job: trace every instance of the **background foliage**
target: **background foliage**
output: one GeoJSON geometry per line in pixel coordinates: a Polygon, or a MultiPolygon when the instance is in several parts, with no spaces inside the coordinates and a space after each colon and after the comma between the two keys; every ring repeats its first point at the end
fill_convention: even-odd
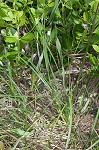
{"type": "MultiPolygon", "coordinates": [[[[3,98],[11,101],[13,104],[12,108],[5,107],[1,108],[2,111],[6,110],[9,115],[8,119],[4,119],[4,115],[1,115],[1,121],[4,125],[3,132],[1,129],[0,135],[4,142],[8,135],[15,137],[16,141],[11,145],[15,150],[21,140],[22,144],[21,148],[26,149],[33,147],[32,142],[30,147],[27,139],[35,132],[32,126],[37,121],[42,118],[42,113],[47,115],[50,119],[51,124],[47,128],[51,127],[51,131],[55,126],[64,127],[62,134],[68,129],[63,126],[69,126],[67,139],[65,141],[65,149],[70,148],[69,142],[72,145],[71,148],[77,148],[79,141],[77,137],[80,132],[76,128],[75,122],[77,121],[77,117],[87,111],[90,112],[95,102],[97,102],[99,98],[93,98],[94,91],[99,86],[98,82],[91,93],[88,92],[89,80],[94,79],[98,79],[99,75],[99,0],[32,0],[0,0],[0,84],[1,82],[0,91],[1,104],[3,98]],[[81,57],[81,63],[79,69],[79,73],[77,76],[77,82],[73,84],[71,77],[70,68],[74,58],[79,56],[81,57]],[[87,81],[84,86],[85,87],[80,94],[80,101],[76,101],[78,97],[77,92],[81,87],[79,89],[79,82],[83,87],[83,80],[87,81]],[[83,71],[84,65],[86,64],[86,59],[90,65],[90,68],[87,73],[87,68],[84,75],[83,71]],[[40,115],[36,115],[36,111],[38,104],[41,109],[40,115]],[[77,105],[78,112],[75,116],[74,110],[77,105]],[[7,124],[10,126],[9,132],[5,130],[7,124]],[[58,120],[62,120],[62,124],[58,124],[58,120]],[[73,140],[69,140],[72,133],[73,140]],[[85,98],[87,92],[88,94],[86,102],[85,98]],[[26,96],[26,91],[29,91],[28,96],[26,96]],[[32,122],[29,116],[33,117],[32,122]],[[33,103],[33,108],[31,108],[31,103],[33,103]],[[16,125],[11,125],[12,121],[16,125]],[[66,76],[66,72],[67,70],[68,78],[66,76]],[[29,80],[28,84],[26,80],[29,80]],[[26,89],[23,89],[24,85],[26,89]],[[28,122],[29,118],[31,122],[28,122]],[[23,75],[25,71],[27,72],[23,75]],[[48,110],[51,109],[51,112],[48,110]],[[24,79],[24,75],[26,79],[24,79]],[[21,90],[20,86],[22,86],[21,90]]],[[[98,140],[97,141],[98,134],[96,131],[97,122],[99,113],[96,109],[92,129],[86,144],[81,141],[82,149],[91,149],[91,147],[97,146],[98,140]]],[[[47,147],[51,149],[51,144],[48,139],[47,147]]],[[[79,138],[83,141],[83,134],[80,134],[79,138]]],[[[46,119],[44,118],[44,124],[46,119]]],[[[75,76],[75,71],[73,75],[75,76]]],[[[76,63],[74,63],[74,67],[76,63]]]]}
{"type": "Polygon", "coordinates": [[[26,1],[28,0],[20,1],[14,1],[8,0],[4,2],[2,1],[0,5],[0,15],[1,37],[1,45],[0,60],[5,63],[6,61],[10,61],[11,64],[16,66],[21,64],[20,57],[26,60],[30,59],[29,53],[31,56],[31,60],[35,52],[38,57],[42,56],[45,60],[46,68],[49,69],[49,63],[52,62],[58,65],[66,65],[67,61],[67,57],[72,53],[77,53],[86,52],[86,54],[92,52],[94,55],[89,55],[92,62],[97,64],[98,59],[94,56],[97,52],[99,52],[99,45],[98,47],[99,39],[99,26],[98,6],[98,1],[87,0],[83,2],[79,0],[73,1],[74,0],[68,1],[62,1],[56,0],[55,2],[51,0],[47,1],[46,0],[40,1],[26,1]]]}

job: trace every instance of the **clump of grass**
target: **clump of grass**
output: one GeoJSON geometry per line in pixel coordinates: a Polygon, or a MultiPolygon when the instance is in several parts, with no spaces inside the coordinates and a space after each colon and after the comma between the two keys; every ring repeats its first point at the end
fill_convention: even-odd
{"type": "Polygon", "coordinates": [[[0,145],[3,150],[8,147],[13,150],[20,149],[38,149],[86,149],[88,150],[93,148],[97,149],[99,141],[98,138],[98,119],[99,115],[98,106],[98,78],[92,75],[91,72],[93,69],[97,71],[98,65],[98,57],[88,53],[90,49],[94,48],[97,53],[98,41],[98,21],[99,3],[95,1],[91,2],[77,2],[67,1],[65,2],[57,0],[55,2],[51,1],[25,1],[19,2],[17,1],[13,2],[6,1],[5,4],[2,0],[0,5],[1,11],[1,19],[4,27],[1,31],[1,41],[0,45],[5,49],[1,51],[0,58],[1,63],[0,72],[0,112],[1,110],[0,119],[0,145]],[[75,63],[74,65],[73,59],[75,59],[75,63]]]}

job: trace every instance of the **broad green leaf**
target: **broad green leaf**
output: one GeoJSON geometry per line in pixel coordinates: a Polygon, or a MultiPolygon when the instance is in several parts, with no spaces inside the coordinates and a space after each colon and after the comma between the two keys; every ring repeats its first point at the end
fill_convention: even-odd
{"type": "Polygon", "coordinates": [[[22,6],[23,8],[23,4],[19,2],[16,2],[16,5],[21,8],[22,6]]]}
{"type": "Polygon", "coordinates": [[[12,11],[11,10],[8,12],[8,16],[13,19],[14,16],[12,11]]]}
{"type": "Polygon", "coordinates": [[[7,58],[11,59],[11,60],[15,58],[19,52],[18,51],[14,51],[12,52],[8,52],[0,57],[0,60],[4,59],[2,58],[7,58]]]}
{"type": "Polygon", "coordinates": [[[30,32],[28,33],[19,39],[24,43],[26,43],[31,41],[32,39],[33,41],[34,35],[32,32],[30,32]]]}
{"type": "Polygon", "coordinates": [[[44,17],[48,15],[51,11],[52,10],[48,7],[47,6],[44,10],[44,17]]]}
{"type": "Polygon", "coordinates": [[[94,12],[96,12],[97,6],[98,6],[98,2],[96,1],[92,1],[89,5],[91,6],[94,12]]]}
{"type": "Polygon", "coordinates": [[[9,12],[11,11],[10,7],[9,7],[4,3],[0,3],[0,16],[3,17],[7,17],[8,16],[9,18],[9,12]]]}
{"type": "Polygon", "coordinates": [[[78,19],[74,19],[75,24],[80,24],[80,21],[78,19]]]}
{"type": "Polygon", "coordinates": [[[12,18],[8,17],[4,17],[2,18],[6,21],[12,21],[12,18]]]}
{"type": "Polygon", "coordinates": [[[3,20],[8,21],[12,21],[14,16],[13,17],[12,9],[11,11],[10,7],[6,6],[8,5],[2,4],[0,6],[0,16],[1,16],[3,20]]]}
{"type": "Polygon", "coordinates": [[[94,33],[98,35],[99,37],[99,26],[95,29],[94,33]]]}
{"type": "Polygon", "coordinates": [[[5,39],[5,42],[11,43],[15,43],[17,40],[18,39],[14,36],[7,36],[3,39],[5,39]]]}
{"type": "Polygon", "coordinates": [[[67,2],[65,5],[66,7],[67,8],[71,10],[72,10],[72,2],[68,1],[67,2]]]}
{"type": "Polygon", "coordinates": [[[95,34],[99,36],[99,32],[98,30],[95,34]]]}
{"type": "Polygon", "coordinates": [[[57,28],[54,28],[51,33],[50,38],[52,41],[57,35],[57,28]]]}
{"type": "Polygon", "coordinates": [[[97,60],[96,57],[91,54],[89,54],[89,58],[92,65],[95,66],[97,64],[97,60]]]}
{"type": "Polygon", "coordinates": [[[37,11],[38,13],[43,14],[44,13],[44,9],[40,8],[38,8],[37,11]]]}
{"type": "Polygon", "coordinates": [[[18,32],[12,27],[8,27],[10,28],[6,28],[6,36],[13,36],[18,37],[18,32]]]}
{"type": "Polygon", "coordinates": [[[15,11],[14,13],[14,17],[18,20],[22,17],[23,13],[23,11],[15,11]]]}
{"type": "Polygon", "coordinates": [[[3,18],[0,18],[0,27],[6,27],[7,25],[5,21],[4,22],[3,18]]]}
{"type": "Polygon", "coordinates": [[[53,7],[55,4],[55,2],[52,2],[48,4],[48,7],[53,7]]]}
{"type": "Polygon", "coordinates": [[[23,11],[18,11],[17,14],[17,18],[18,18],[22,17],[23,13],[23,11]]]}
{"type": "Polygon", "coordinates": [[[83,16],[84,21],[87,21],[88,19],[88,14],[89,13],[85,12],[84,11],[83,16]]]}
{"type": "Polygon", "coordinates": [[[27,3],[28,5],[33,4],[33,1],[31,1],[27,3]]]}
{"type": "Polygon", "coordinates": [[[95,51],[99,53],[99,46],[95,45],[92,45],[95,51]]]}
{"type": "Polygon", "coordinates": [[[25,25],[26,20],[26,16],[24,14],[20,17],[19,22],[19,26],[21,27],[24,23],[25,25]]]}
{"type": "Polygon", "coordinates": [[[23,3],[27,3],[27,0],[22,0],[23,3]]]}
{"type": "Polygon", "coordinates": [[[0,3],[0,8],[6,11],[10,10],[10,6],[9,8],[5,3],[1,2],[3,3],[0,3]]]}
{"type": "Polygon", "coordinates": [[[92,45],[96,45],[99,44],[99,36],[96,34],[95,33],[92,37],[91,42],[94,44],[92,45]]]}
{"type": "Polygon", "coordinates": [[[48,0],[48,3],[51,3],[52,1],[53,0],[48,0]]]}
{"type": "Polygon", "coordinates": [[[0,8],[0,16],[3,17],[7,17],[6,13],[0,8]]]}
{"type": "Polygon", "coordinates": [[[35,9],[34,8],[30,8],[31,12],[35,17],[36,13],[35,15],[35,9]]]}
{"type": "Polygon", "coordinates": [[[55,12],[55,13],[57,17],[61,18],[61,15],[59,9],[57,8],[55,12]]]}
{"type": "Polygon", "coordinates": [[[77,11],[73,10],[72,14],[77,17],[78,15],[77,11]]]}

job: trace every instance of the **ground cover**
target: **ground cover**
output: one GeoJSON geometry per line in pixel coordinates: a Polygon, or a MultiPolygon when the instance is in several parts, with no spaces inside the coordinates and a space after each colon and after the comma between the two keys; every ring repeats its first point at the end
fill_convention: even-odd
{"type": "Polygon", "coordinates": [[[79,0],[74,1],[72,0],[68,1],[58,0],[44,0],[40,1],[20,0],[15,1],[9,0],[5,1],[1,0],[0,7],[0,146],[1,150],[98,150],[99,140],[99,85],[99,10],[99,0],[93,0],[81,1],[79,0]]]}

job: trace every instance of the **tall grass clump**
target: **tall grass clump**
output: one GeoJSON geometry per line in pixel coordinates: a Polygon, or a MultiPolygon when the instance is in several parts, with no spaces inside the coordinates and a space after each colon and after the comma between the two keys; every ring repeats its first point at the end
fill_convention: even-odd
{"type": "Polygon", "coordinates": [[[0,148],[3,150],[15,150],[19,149],[32,150],[67,149],[88,149],[97,149],[99,141],[98,126],[98,122],[99,112],[98,108],[99,102],[98,103],[99,95],[98,97],[99,85],[99,62],[98,58],[99,52],[99,0],[88,0],[84,1],[78,0],[75,1],[71,0],[62,1],[64,0],[37,0],[32,1],[30,0],[19,0],[15,1],[9,0],[1,0],[0,3],[0,113],[0,148]]]}

